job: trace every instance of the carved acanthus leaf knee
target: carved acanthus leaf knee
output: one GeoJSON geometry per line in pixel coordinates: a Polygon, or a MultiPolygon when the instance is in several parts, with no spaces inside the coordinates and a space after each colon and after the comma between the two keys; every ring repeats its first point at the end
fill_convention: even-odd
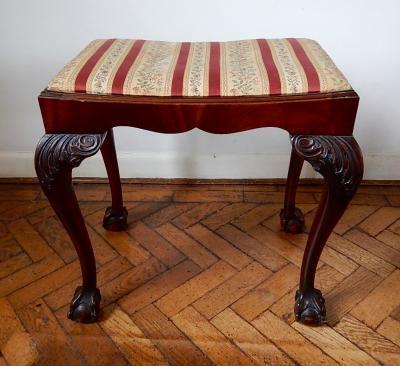
{"type": "Polygon", "coordinates": [[[329,184],[342,191],[343,194],[352,196],[357,188],[362,178],[363,172],[363,164],[362,155],[359,146],[356,141],[352,136],[333,136],[327,135],[323,136],[305,135],[292,135],[291,142],[294,149],[302,158],[310,163],[316,171],[325,177],[329,184]]]}
{"type": "Polygon", "coordinates": [[[35,157],[35,166],[38,177],[43,189],[47,192],[51,192],[57,178],[64,169],[71,169],[78,166],[84,159],[97,153],[107,133],[102,134],[45,134],[40,141],[37,147],[35,157]]]}

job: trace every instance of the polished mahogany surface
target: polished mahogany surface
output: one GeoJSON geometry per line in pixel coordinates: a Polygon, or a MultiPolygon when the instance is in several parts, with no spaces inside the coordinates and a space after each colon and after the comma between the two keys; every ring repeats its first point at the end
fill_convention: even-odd
{"type": "Polygon", "coordinates": [[[180,133],[196,128],[212,133],[230,133],[265,127],[279,127],[293,134],[338,135],[352,135],[359,99],[355,91],[332,93],[319,93],[302,95],[255,97],[140,97],[108,95],[99,96],[80,93],[58,93],[44,90],[39,98],[46,133],[102,133],[113,127],[120,126],[129,126],[164,133],[180,133]]]}

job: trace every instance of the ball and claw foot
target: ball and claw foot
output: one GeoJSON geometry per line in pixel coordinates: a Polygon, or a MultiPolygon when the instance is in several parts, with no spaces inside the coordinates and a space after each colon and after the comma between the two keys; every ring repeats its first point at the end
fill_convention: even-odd
{"type": "Polygon", "coordinates": [[[127,226],[127,219],[128,213],[125,207],[123,209],[122,213],[118,214],[114,214],[111,207],[107,207],[103,220],[103,226],[106,230],[113,231],[121,231],[126,230],[127,226]]]}
{"type": "Polygon", "coordinates": [[[289,217],[285,217],[283,208],[280,213],[281,227],[283,231],[294,234],[301,233],[305,231],[305,225],[304,216],[301,210],[295,207],[295,211],[293,216],[289,217]]]}
{"type": "Polygon", "coordinates": [[[295,305],[294,309],[296,320],[308,325],[320,325],[326,323],[326,314],[325,301],[320,290],[315,289],[302,293],[298,290],[295,296],[295,305]]]}
{"type": "Polygon", "coordinates": [[[98,317],[100,307],[100,303],[101,297],[99,289],[90,290],[90,291],[85,290],[80,285],[76,290],[72,301],[70,307],[68,314],[68,318],[74,321],[82,323],[92,323],[96,321],[98,317]]]}

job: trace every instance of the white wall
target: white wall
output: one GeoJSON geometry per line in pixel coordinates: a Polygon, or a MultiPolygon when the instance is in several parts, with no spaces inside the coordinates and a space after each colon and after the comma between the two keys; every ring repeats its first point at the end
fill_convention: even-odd
{"type": "MultiPolygon", "coordinates": [[[[400,69],[400,0],[339,0],[335,1],[295,0],[170,0],[166,1],[140,0],[0,0],[0,176],[34,176],[32,158],[35,144],[43,133],[42,124],[36,97],[55,73],[73,56],[92,39],[112,37],[199,41],[204,40],[228,40],[261,37],[271,38],[292,36],[313,38],[319,41],[346,75],[361,98],[355,134],[364,152],[366,165],[365,179],[400,179],[400,103],[399,99],[400,69]]],[[[185,134],[169,136],[128,128],[121,128],[116,131],[117,148],[123,177],[136,177],[268,178],[285,176],[289,153],[289,144],[286,132],[276,129],[263,129],[223,136],[212,135],[196,130],[185,134]]],[[[105,176],[105,171],[98,156],[86,161],[78,171],[79,175],[105,176]]],[[[312,169],[306,169],[305,176],[313,176],[312,169]]]]}

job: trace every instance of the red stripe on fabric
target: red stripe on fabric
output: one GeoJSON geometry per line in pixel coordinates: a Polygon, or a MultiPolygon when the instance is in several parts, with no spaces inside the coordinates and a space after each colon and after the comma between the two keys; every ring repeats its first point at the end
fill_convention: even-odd
{"type": "Polygon", "coordinates": [[[257,39],[264,65],[268,76],[269,82],[269,87],[270,89],[269,94],[281,94],[281,82],[279,73],[274,60],[272,54],[270,47],[266,39],[257,39]]]}
{"type": "Polygon", "coordinates": [[[320,92],[320,83],[317,71],[307,55],[300,42],[296,39],[292,38],[287,38],[292,47],[305,72],[307,78],[308,84],[308,92],[320,92]]]}
{"type": "Polygon", "coordinates": [[[209,96],[220,96],[220,42],[211,42],[210,47],[210,51],[209,74],[209,96]]]}
{"type": "Polygon", "coordinates": [[[93,54],[87,61],[81,69],[78,74],[75,80],[75,92],[86,92],[86,83],[89,76],[96,64],[99,60],[109,48],[116,39],[109,39],[102,44],[93,54]]]}
{"type": "Polygon", "coordinates": [[[123,94],[123,88],[125,80],[130,69],[132,65],[135,61],[137,57],[145,42],[144,40],[136,40],[132,45],[130,50],[121,64],[118,69],[115,75],[112,86],[112,94],[123,94]]]}
{"type": "Polygon", "coordinates": [[[180,51],[173,75],[171,89],[171,96],[182,96],[183,92],[183,84],[185,71],[189,53],[190,47],[190,42],[183,42],[181,45],[180,51]]]}

